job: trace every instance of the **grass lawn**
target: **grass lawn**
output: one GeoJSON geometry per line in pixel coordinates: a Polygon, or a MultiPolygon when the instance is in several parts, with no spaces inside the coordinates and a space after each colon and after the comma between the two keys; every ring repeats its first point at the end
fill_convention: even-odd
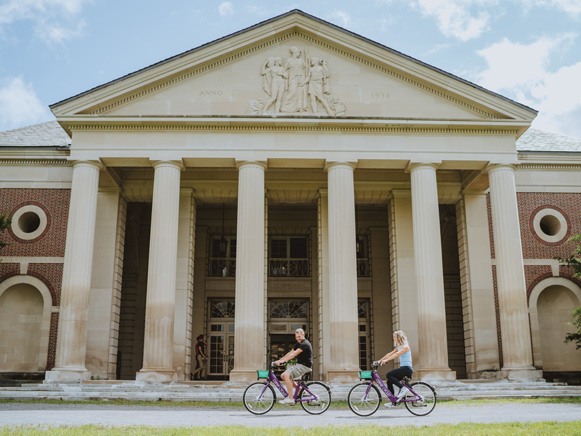
{"type": "Polygon", "coordinates": [[[170,428],[140,427],[118,427],[114,428],[98,426],[68,427],[20,427],[12,428],[0,427],[0,436],[8,435],[12,436],[53,435],[71,436],[116,435],[139,435],[184,436],[188,435],[229,436],[237,435],[246,436],[285,436],[289,435],[356,436],[399,435],[414,436],[424,436],[463,435],[478,436],[483,435],[506,436],[519,435],[534,436],[541,435],[552,436],[556,435],[573,436],[581,435],[581,421],[561,423],[550,422],[530,423],[435,425],[427,427],[417,427],[409,426],[405,427],[359,426],[332,426],[313,428],[285,427],[253,427],[231,426],[186,428],[182,427],[170,428]]]}

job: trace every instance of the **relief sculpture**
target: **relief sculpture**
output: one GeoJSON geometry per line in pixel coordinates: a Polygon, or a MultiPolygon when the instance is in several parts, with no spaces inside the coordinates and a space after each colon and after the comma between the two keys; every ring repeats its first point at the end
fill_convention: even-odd
{"type": "Polygon", "coordinates": [[[268,115],[279,114],[308,114],[330,116],[339,116],[345,114],[345,107],[337,98],[333,97],[330,90],[329,73],[326,59],[320,59],[316,57],[309,58],[308,54],[305,49],[304,58],[302,51],[294,46],[289,49],[290,57],[284,61],[281,57],[270,57],[266,59],[262,67],[261,72],[263,79],[263,89],[265,96],[256,100],[251,101],[251,113],[268,115]]]}

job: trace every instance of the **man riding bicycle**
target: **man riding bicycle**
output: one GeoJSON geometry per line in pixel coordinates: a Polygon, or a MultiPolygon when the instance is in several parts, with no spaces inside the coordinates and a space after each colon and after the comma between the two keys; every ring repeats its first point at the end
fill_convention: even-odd
{"type": "Polygon", "coordinates": [[[312,371],[313,359],[311,343],[305,338],[305,332],[301,327],[295,330],[295,337],[297,342],[291,351],[274,363],[279,366],[283,363],[296,358],[297,360],[297,364],[290,367],[280,376],[285,382],[288,394],[288,397],[280,401],[281,404],[288,405],[294,405],[295,403],[293,397],[293,388],[297,386],[294,380],[299,378],[305,374],[312,371]]]}

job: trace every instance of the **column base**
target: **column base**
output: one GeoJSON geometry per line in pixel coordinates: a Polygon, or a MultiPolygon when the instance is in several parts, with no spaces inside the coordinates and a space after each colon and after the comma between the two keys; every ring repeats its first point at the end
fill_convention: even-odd
{"type": "Polygon", "coordinates": [[[417,380],[436,381],[451,381],[456,380],[456,372],[451,370],[447,368],[436,368],[432,369],[421,369],[415,370],[413,374],[413,378],[417,380]]]}
{"type": "Polygon", "coordinates": [[[471,372],[467,373],[467,379],[474,380],[494,380],[499,378],[500,376],[500,370],[496,369],[497,370],[486,370],[471,372]]]}
{"type": "Polygon", "coordinates": [[[155,369],[141,369],[136,375],[136,381],[139,381],[149,383],[168,383],[177,381],[177,376],[175,370],[155,369]]]}
{"type": "Polygon", "coordinates": [[[91,378],[91,373],[85,368],[54,368],[50,371],[46,371],[44,383],[46,384],[59,383],[78,383],[92,379],[91,378]]]}
{"type": "Polygon", "coordinates": [[[528,368],[503,368],[499,373],[500,377],[512,381],[544,381],[542,370],[538,370],[533,367],[528,368]]]}
{"type": "Polygon", "coordinates": [[[257,380],[257,374],[256,370],[241,370],[233,369],[230,373],[229,380],[231,383],[240,384],[247,384],[257,380]]]}
{"type": "Polygon", "coordinates": [[[359,379],[359,374],[358,370],[329,370],[327,373],[327,379],[329,382],[342,383],[356,383],[359,379]]]}

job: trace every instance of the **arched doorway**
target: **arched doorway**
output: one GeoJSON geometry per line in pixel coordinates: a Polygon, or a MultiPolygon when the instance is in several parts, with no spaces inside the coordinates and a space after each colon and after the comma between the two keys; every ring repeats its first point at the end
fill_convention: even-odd
{"type": "Polygon", "coordinates": [[[575,284],[567,279],[554,277],[544,280],[535,286],[531,294],[530,303],[531,325],[535,366],[542,369],[544,374],[550,379],[553,374],[581,372],[581,355],[573,343],[565,343],[564,338],[573,328],[570,324],[572,311],[581,304],[581,289],[575,284]]]}
{"type": "MultiPolygon", "coordinates": [[[[0,360],[2,364],[2,372],[26,373],[44,371],[47,363],[48,335],[48,329],[50,325],[50,317],[51,303],[41,291],[27,280],[20,281],[18,277],[14,277],[2,283],[0,290],[0,360]]],[[[44,291],[50,296],[49,291],[44,291]]]]}

